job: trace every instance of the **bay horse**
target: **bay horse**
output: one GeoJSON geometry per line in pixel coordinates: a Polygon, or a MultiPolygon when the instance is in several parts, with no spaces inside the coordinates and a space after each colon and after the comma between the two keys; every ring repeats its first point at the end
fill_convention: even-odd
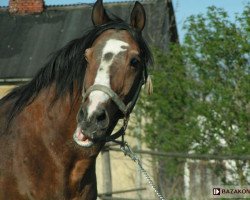
{"type": "Polygon", "coordinates": [[[93,7],[92,14],[92,21],[94,26],[81,37],[70,42],[64,47],[53,54],[51,58],[29,83],[16,88],[0,100],[0,200],[24,200],[28,199],[43,200],[83,199],[90,200],[97,198],[97,186],[95,170],[96,158],[106,141],[119,137],[124,130],[113,136],[112,132],[120,118],[127,118],[134,106],[142,85],[147,77],[146,69],[152,60],[151,53],[141,33],[144,27],[146,18],[144,8],[139,2],[135,3],[131,13],[130,24],[115,16],[110,17],[104,8],[102,0],[97,0],[93,7]]]}

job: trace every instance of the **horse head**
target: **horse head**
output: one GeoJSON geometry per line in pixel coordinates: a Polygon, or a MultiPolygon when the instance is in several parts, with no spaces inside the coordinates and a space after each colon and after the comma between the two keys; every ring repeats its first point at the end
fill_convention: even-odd
{"type": "Polygon", "coordinates": [[[92,12],[92,22],[99,32],[89,48],[86,48],[84,54],[87,64],[83,86],[83,93],[82,102],[77,117],[77,128],[74,134],[74,139],[78,145],[85,147],[91,147],[95,142],[105,140],[111,133],[120,118],[127,118],[134,106],[141,88],[147,78],[146,67],[148,60],[148,51],[147,46],[142,37],[142,31],[145,25],[146,18],[143,6],[138,2],[136,2],[130,16],[130,24],[126,24],[121,19],[111,20],[103,6],[102,0],[98,0],[94,5],[92,12]]]}

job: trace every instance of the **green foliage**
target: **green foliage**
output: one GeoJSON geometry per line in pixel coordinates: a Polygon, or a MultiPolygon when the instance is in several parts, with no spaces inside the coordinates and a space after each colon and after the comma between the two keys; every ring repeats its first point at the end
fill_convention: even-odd
{"type": "Polygon", "coordinates": [[[181,57],[182,57],[181,52],[178,46],[173,46],[169,54],[165,54],[156,49],[154,50],[155,68],[151,73],[154,87],[154,94],[150,96],[146,96],[141,100],[139,108],[145,110],[145,115],[150,119],[145,128],[147,133],[145,138],[148,144],[153,148],[166,151],[186,151],[186,150],[190,144],[192,138],[188,133],[189,126],[187,126],[188,120],[185,115],[192,106],[192,102],[187,94],[188,88],[187,80],[181,57]],[[174,56],[177,59],[173,59],[174,56]]]}
{"type": "MultiPolygon", "coordinates": [[[[154,89],[154,94],[149,97],[143,95],[136,110],[141,110],[145,119],[145,140],[151,148],[160,150],[176,152],[187,152],[191,150],[198,153],[203,153],[243,155],[250,155],[250,149],[250,36],[250,5],[247,5],[242,15],[236,17],[235,22],[230,21],[227,14],[224,10],[213,7],[208,8],[206,15],[202,15],[192,16],[187,19],[185,28],[187,33],[183,45],[174,44],[170,47],[170,51],[166,55],[155,48],[154,55],[156,63],[155,67],[151,72],[153,77],[154,89]]],[[[236,163],[240,183],[247,183],[247,177],[250,173],[249,166],[249,161],[240,161],[236,163]],[[242,173],[244,168],[247,173],[242,173]]],[[[175,174],[175,164],[172,168],[175,174]]]]}
{"type": "Polygon", "coordinates": [[[221,9],[217,9],[214,7],[209,7],[206,17],[200,15],[188,18],[188,24],[186,27],[188,34],[186,35],[183,47],[183,52],[185,59],[185,64],[188,76],[193,80],[191,95],[196,103],[194,109],[197,116],[202,116],[203,121],[200,125],[202,129],[198,143],[202,140],[206,140],[206,145],[198,145],[196,150],[215,153],[218,152],[226,154],[243,154],[248,155],[250,151],[247,147],[250,146],[250,91],[249,87],[250,81],[250,32],[246,32],[247,29],[242,28],[241,24],[247,22],[247,16],[236,23],[229,22],[226,12],[221,9]]]}

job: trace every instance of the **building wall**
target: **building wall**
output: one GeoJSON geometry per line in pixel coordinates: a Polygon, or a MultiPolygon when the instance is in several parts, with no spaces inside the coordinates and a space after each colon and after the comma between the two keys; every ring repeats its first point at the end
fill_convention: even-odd
{"type": "Polygon", "coordinates": [[[0,98],[1,98],[5,95],[15,87],[15,85],[0,85],[0,98]]]}

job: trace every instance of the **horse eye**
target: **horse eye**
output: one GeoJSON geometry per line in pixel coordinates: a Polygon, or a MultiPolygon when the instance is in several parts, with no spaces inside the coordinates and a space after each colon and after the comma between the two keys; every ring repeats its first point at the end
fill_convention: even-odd
{"type": "Polygon", "coordinates": [[[132,58],[130,62],[130,65],[133,67],[138,67],[138,66],[140,62],[137,58],[132,58]]]}

